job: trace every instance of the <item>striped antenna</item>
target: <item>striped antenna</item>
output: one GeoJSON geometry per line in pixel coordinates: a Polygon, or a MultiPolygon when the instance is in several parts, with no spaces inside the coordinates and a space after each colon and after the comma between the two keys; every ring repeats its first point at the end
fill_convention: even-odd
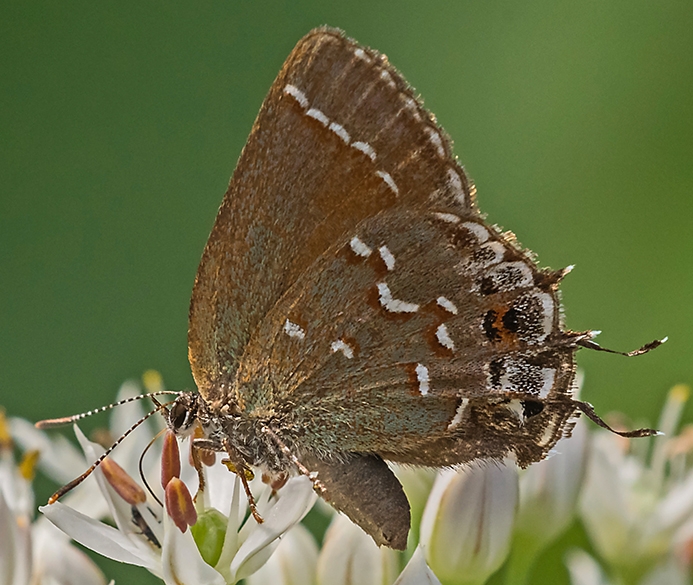
{"type": "MultiPolygon", "coordinates": [[[[62,487],[51,496],[48,501],[49,505],[54,503],[61,497],[83,482],[126,437],[149,418],[156,413],[175,402],[171,401],[162,404],[142,417],[127,430],[81,475],[62,487]]],[[[166,391],[164,392],[158,392],[153,394],[162,394],[166,393],[173,394],[180,394],[172,391],[166,391]]],[[[128,402],[136,398],[132,398],[116,403],[112,406],[128,402]]],[[[86,416],[91,413],[87,413],[83,415],[76,415],[76,417],[86,416]]],[[[93,412],[98,412],[104,409],[99,409],[93,412]]],[[[143,397],[149,396],[147,395],[140,395],[143,397]]],[[[53,419],[57,421],[63,419],[53,419]]],[[[52,422],[50,421],[41,421],[44,422],[52,422]]]]}
{"type": "MultiPolygon", "coordinates": [[[[112,404],[72,416],[59,418],[42,420],[35,423],[35,427],[39,429],[47,429],[62,426],[76,422],[92,415],[107,411],[115,407],[146,398],[154,399],[155,396],[164,395],[180,395],[179,391],[164,390],[142,394],[124,399],[112,404]]],[[[158,412],[160,404],[155,400],[158,407],[154,412],[158,412]]]]}

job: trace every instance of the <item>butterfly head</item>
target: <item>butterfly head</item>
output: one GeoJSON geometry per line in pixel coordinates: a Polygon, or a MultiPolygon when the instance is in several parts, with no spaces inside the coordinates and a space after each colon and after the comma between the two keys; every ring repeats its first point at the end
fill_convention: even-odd
{"type": "Polygon", "coordinates": [[[206,417],[206,404],[199,394],[192,392],[183,392],[178,396],[167,414],[166,421],[168,428],[177,435],[184,437],[191,433],[197,422],[202,422],[206,417]]]}

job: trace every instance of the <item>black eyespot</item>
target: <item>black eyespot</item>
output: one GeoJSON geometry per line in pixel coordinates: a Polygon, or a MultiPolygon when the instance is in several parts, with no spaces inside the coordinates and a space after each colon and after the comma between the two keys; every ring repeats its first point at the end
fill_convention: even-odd
{"type": "Polygon", "coordinates": [[[169,420],[174,431],[175,430],[179,430],[184,427],[188,417],[188,411],[185,405],[180,403],[176,403],[172,408],[169,414],[169,420]]]}
{"type": "Polygon", "coordinates": [[[479,280],[479,290],[481,294],[486,296],[497,293],[499,289],[493,278],[489,277],[485,277],[479,280]]]}
{"type": "Polygon", "coordinates": [[[504,328],[508,331],[515,333],[519,330],[520,323],[519,322],[519,316],[517,311],[515,308],[511,308],[503,315],[502,320],[504,328]]]}
{"type": "Polygon", "coordinates": [[[483,329],[486,336],[490,341],[498,341],[500,338],[499,331],[494,325],[497,315],[496,311],[492,310],[489,310],[484,317],[483,324],[483,329]]]}
{"type": "Polygon", "coordinates": [[[522,400],[523,413],[526,418],[530,418],[539,414],[543,411],[544,405],[542,402],[533,400],[522,400]]]}

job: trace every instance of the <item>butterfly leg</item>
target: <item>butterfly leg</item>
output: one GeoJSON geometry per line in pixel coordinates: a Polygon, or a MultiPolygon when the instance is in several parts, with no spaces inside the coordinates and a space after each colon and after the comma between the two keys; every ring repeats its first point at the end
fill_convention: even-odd
{"type": "Polygon", "coordinates": [[[322,495],[327,491],[324,485],[318,478],[318,472],[309,470],[296,456],[274,431],[267,427],[262,427],[262,432],[263,432],[271,437],[280,449],[294,464],[300,473],[310,479],[316,492],[322,495]]]}
{"type": "Polygon", "coordinates": [[[210,465],[214,462],[210,461],[208,455],[214,452],[225,451],[224,446],[215,441],[209,439],[196,437],[191,442],[190,456],[194,467],[198,476],[199,486],[198,491],[204,491],[206,485],[206,481],[204,476],[202,467],[203,463],[210,465]]]}
{"type": "Polygon", "coordinates": [[[252,477],[252,473],[242,456],[226,437],[222,441],[227,454],[229,455],[229,463],[234,468],[228,467],[239,476],[245,492],[251,513],[258,524],[265,522],[258,511],[255,499],[250,489],[248,482],[248,476],[252,477]]]}
{"type": "MultiPolygon", "coordinates": [[[[198,493],[205,490],[206,485],[206,481],[204,476],[200,454],[202,447],[198,447],[194,441],[192,441],[190,447],[190,455],[192,463],[197,473],[198,477],[198,493]]],[[[196,494],[195,498],[198,496],[196,494]]]]}

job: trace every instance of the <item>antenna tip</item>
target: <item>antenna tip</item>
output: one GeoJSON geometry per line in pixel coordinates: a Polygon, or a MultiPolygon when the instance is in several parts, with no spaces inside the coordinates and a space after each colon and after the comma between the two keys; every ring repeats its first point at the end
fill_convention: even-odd
{"type": "Polygon", "coordinates": [[[72,423],[75,417],[61,417],[63,418],[49,419],[42,420],[36,422],[34,426],[38,429],[46,429],[66,425],[72,423]]]}

